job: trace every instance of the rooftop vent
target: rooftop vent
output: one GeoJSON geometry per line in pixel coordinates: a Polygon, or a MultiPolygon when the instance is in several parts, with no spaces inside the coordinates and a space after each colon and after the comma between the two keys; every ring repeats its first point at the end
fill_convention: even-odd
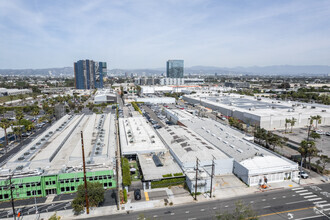
{"type": "Polygon", "coordinates": [[[236,150],[240,153],[243,153],[243,150],[239,149],[236,150]]]}

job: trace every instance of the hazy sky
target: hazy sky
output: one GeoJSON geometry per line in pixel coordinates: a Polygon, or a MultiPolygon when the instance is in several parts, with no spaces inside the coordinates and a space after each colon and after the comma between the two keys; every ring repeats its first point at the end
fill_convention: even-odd
{"type": "Polygon", "coordinates": [[[204,65],[222,67],[280,65],[284,64],[295,65],[330,65],[330,0],[295,1],[285,0],[236,1],[232,0],[134,0],[130,1],[122,0],[86,0],[0,0],[0,68],[40,68],[73,66],[73,62],[80,59],[90,59],[108,62],[108,69],[117,68],[145,68],[164,67],[167,59],[185,59],[185,66],[204,65]]]}

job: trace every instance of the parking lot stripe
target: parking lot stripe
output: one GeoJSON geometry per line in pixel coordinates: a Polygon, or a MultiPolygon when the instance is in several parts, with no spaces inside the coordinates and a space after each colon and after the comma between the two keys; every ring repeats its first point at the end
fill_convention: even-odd
{"type": "Polygon", "coordinates": [[[297,193],[307,192],[309,190],[300,190],[298,191],[294,191],[297,193]]]}
{"type": "Polygon", "coordinates": [[[144,193],[145,195],[146,201],[149,201],[149,197],[148,192],[145,191],[144,193]]]}

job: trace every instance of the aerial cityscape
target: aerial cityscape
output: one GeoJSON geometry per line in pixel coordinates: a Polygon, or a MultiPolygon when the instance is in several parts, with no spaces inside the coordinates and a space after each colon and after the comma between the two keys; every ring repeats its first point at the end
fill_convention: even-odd
{"type": "Polygon", "coordinates": [[[199,1],[177,0],[153,1],[149,0],[133,1],[84,1],[0,0],[0,219],[184,219],[188,220],[207,219],[241,220],[246,219],[274,220],[281,219],[330,219],[330,1],[199,1]]]}

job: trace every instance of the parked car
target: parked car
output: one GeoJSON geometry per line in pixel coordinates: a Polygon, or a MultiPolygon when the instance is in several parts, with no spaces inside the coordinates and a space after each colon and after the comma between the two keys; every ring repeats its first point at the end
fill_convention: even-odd
{"type": "Polygon", "coordinates": [[[326,132],[326,136],[330,136],[330,132],[326,132]]]}
{"type": "Polygon", "coordinates": [[[135,200],[141,200],[141,190],[140,189],[136,189],[135,191],[134,189],[134,196],[135,200]]]}
{"type": "Polygon", "coordinates": [[[298,177],[300,177],[304,179],[306,179],[310,176],[306,173],[307,172],[301,171],[298,173],[298,177]]]}

